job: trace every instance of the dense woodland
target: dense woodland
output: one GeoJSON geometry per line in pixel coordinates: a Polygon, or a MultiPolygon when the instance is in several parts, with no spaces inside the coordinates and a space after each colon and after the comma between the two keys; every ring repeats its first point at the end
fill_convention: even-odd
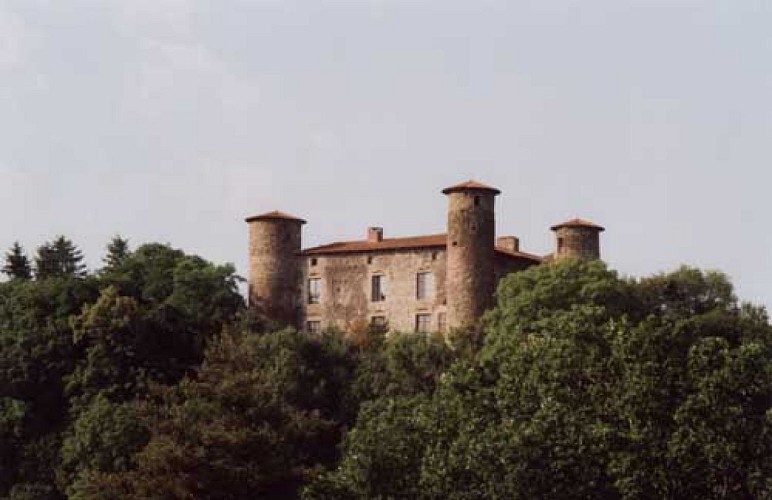
{"type": "Polygon", "coordinates": [[[118,236],[108,246],[102,269],[87,272],[79,248],[63,236],[42,245],[31,259],[18,244],[7,252],[3,269],[9,280],[0,284],[0,499],[107,499],[130,498],[184,499],[509,498],[772,498],[772,331],[764,308],[739,303],[725,275],[688,268],[642,279],[623,278],[600,262],[569,261],[510,275],[499,286],[496,305],[473,331],[454,331],[448,339],[414,334],[385,335],[364,330],[311,336],[270,324],[244,306],[233,266],[214,264],[163,244],[145,244],[133,250],[118,236]]]}

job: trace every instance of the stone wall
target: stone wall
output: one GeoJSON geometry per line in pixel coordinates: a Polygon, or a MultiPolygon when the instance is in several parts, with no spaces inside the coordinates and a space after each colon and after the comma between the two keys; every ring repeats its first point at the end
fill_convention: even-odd
{"type": "Polygon", "coordinates": [[[261,219],[249,221],[249,298],[250,306],[256,308],[270,318],[285,324],[300,326],[301,269],[298,254],[301,248],[301,225],[299,221],[276,219],[261,219]]]}
{"type": "Polygon", "coordinates": [[[359,324],[369,324],[374,316],[386,316],[390,330],[408,332],[415,331],[417,314],[431,314],[431,331],[440,330],[440,315],[446,313],[446,252],[442,249],[407,250],[310,256],[302,257],[304,321],[321,321],[321,328],[335,327],[348,331],[359,324]],[[418,272],[432,272],[434,288],[426,300],[418,300],[416,296],[417,276],[418,272]],[[383,275],[385,280],[385,301],[372,301],[371,295],[372,279],[373,275],[383,275]],[[308,304],[307,282],[309,278],[321,278],[321,295],[319,304],[308,304]]]}
{"type": "Polygon", "coordinates": [[[460,327],[473,324],[491,304],[495,286],[494,263],[495,230],[494,195],[489,192],[473,191],[448,193],[449,206],[448,213],[448,264],[447,268],[448,278],[447,290],[448,296],[448,322],[451,327],[460,327]]]}
{"type": "Polygon", "coordinates": [[[593,228],[577,227],[563,227],[556,230],[556,249],[554,254],[557,261],[563,258],[600,259],[599,231],[593,228]]]}
{"type": "Polygon", "coordinates": [[[524,270],[537,264],[530,262],[524,259],[513,258],[497,252],[494,262],[495,269],[494,271],[496,286],[498,286],[499,281],[511,273],[524,270]]]}

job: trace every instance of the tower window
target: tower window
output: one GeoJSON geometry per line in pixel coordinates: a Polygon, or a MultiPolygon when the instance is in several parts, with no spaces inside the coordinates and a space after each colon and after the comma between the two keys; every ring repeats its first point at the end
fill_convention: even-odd
{"type": "Polygon", "coordinates": [[[308,299],[308,304],[316,304],[320,303],[321,293],[321,278],[309,278],[308,281],[307,291],[308,299]]]}
{"type": "Polygon", "coordinates": [[[479,206],[480,202],[480,198],[479,196],[475,196],[474,199],[474,204],[475,206],[479,206]]]}
{"type": "Polygon", "coordinates": [[[434,289],[433,282],[433,277],[432,273],[428,272],[419,272],[416,276],[416,298],[419,300],[426,300],[432,298],[434,289]]]}
{"type": "Polygon", "coordinates": [[[417,314],[415,322],[415,332],[426,333],[430,332],[431,318],[431,314],[417,314]]]}
{"type": "Polygon", "coordinates": [[[378,302],[385,301],[386,297],[385,282],[385,276],[381,275],[373,275],[371,281],[371,298],[372,302],[378,302]]]}
{"type": "Polygon", "coordinates": [[[557,249],[558,253],[562,253],[564,251],[565,245],[564,238],[562,237],[558,237],[557,240],[557,249]]]}

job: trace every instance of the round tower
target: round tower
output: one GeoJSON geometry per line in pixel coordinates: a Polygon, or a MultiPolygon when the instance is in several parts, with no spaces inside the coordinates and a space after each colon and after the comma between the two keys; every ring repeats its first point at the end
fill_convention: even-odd
{"type": "Polygon", "coordinates": [[[246,218],[249,225],[249,267],[248,294],[250,307],[255,307],[268,318],[281,323],[298,327],[300,319],[302,284],[301,260],[299,254],[301,250],[301,231],[304,220],[280,212],[276,211],[246,218]]]}
{"type": "Polygon", "coordinates": [[[495,288],[494,263],[495,249],[495,213],[494,208],[495,196],[501,192],[494,188],[473,181],[469,181],[443,190],[449,201],[447,231],[447,273],[446,282],[447,304],[447,323],[449,327],[461,327],[473,325],[484,311],[492,305],[495,288]]]}
{"type": "Polygon", "coordinates": [[[555,232],[556,238],[556,245],[554,255],[554,260],[559,260],[567,258],[594,259],[600,259],[600,233],[606,229],[591,222],[576,218],[553,226],[550,229],[555,232]]]}

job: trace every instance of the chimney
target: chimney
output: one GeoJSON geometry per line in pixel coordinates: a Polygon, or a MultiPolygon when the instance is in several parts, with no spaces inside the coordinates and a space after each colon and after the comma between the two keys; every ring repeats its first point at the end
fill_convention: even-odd
{"type": "Polygon", "coordinates": [[[367,241],[372,243],[373,242],[381,242],[383,239],[383,227],[369,227],[367,231],[367,241]]]}
{"type": "Polygon", "coordinates": [[[519,239],[514,236],[504,236],[502,237],[498,237],[496,241],[496,247],[503,249],[510,252],[519,252],[519,239]]]}

